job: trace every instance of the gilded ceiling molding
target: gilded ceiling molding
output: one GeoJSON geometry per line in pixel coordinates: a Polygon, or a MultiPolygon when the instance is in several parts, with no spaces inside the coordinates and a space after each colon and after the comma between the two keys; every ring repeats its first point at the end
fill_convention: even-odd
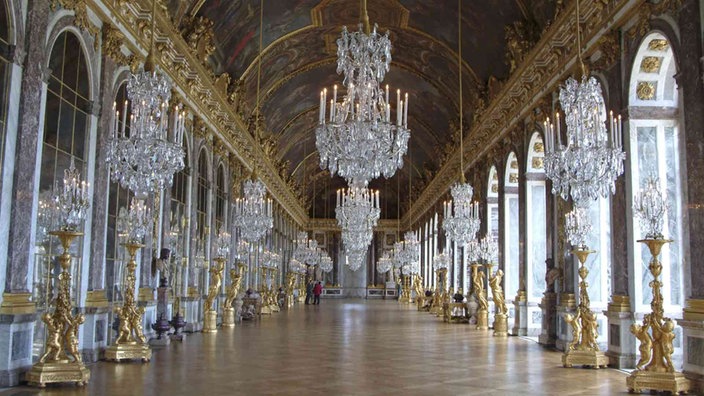
{"type": "MultiPolygon", "coordinates": [[[[162,71],[173,81],[175,89],[181,92],[185,102],[227,149],[249,169],[256,167],[259,175],[267,187],[273,199],[279,203],[300,226],[307,223],[307,215],[291,188],[279,175],[279,169],[267,159],[262,149],[249,133],[241,133],[247,129],[241,117],[235,112],[228,96],[223,94],[216,86],[211,71],[203,65],[202,60],[195,56],[192,49],[173,25],[167,14],[158,11],[155,17],[156,27],[155,40],[159,53],[155,60],[162,71]]],[[[136,47],[143,49],[148,48],[149,39],[150,1],[146,0],[129,1],[125,0],[114,0],[103,3],[99,0],[82,0],[92,7],[103,21],[109,21],[119,28],[128,39],[134,39],[136,47]]]]}
{"type": "Polygon", "coordinates": [[[600,57],[591,63],[592,70],[597,71],[607,70],[616,64],[621,48],[619,38],[619,32],[614,30],[613,30],[606,34],[599,39],[596,50],[600,52],[600,57]]]}
{"type": "MultiPolygon", "coordinates": [[[[545,31],[541,38],[506,82],[498,94],[494,96],[480,119],[473,125],[469,137],[474,144],[464,146],[464,158],[470,159],[465,164],[469,169],[511,130],[515,124],[523,121],[525,114],[533,109],[535,104],[545,93],[554,90],[577,61],[576,41],[575,32],[576,2],[572,1],[565,5],[557,21],[545,31]]],[[[612,30],[616,30],[640,10],[645,0],[630,1],[618,0],[585,0],[581,7],[581,22],[585,28],[583,32],[583,41],[588,46],[587,51],[591,51],[600,38],[612,30]]],[[[460,153],[457,149],[438,172],[436,177],[428,186],[404,217],[404,224],[414,224],[430,209],[435,205],[439,197],[443,196],[456,179],[460,153]]],[[[658,7],[665,3],[670,3],[678,0],[662,1],[658,7]]]]}
{"type": "Polygon", "coordinates": [[[647,1],[639,8],[638,18],[636,23],[627,31],[629,38],[633,39],[638,37],[642,37],[651,30],[650,21],[653,16],[657,16],[669,12],[677,13],[682,5],[682,0],[662,0],[654,4],[653,2],[647,1]]]}
{"type": "Polygon", "coordinates": [[[129,66],[132,71],[136,71],[141,61],[139,58],[132,55],[125,55],[121,49],[125,38],[121,31],[106,21],[103,26],[102,35],[102,52],[116,63],[116,64],[124,66],[129,66]]]}
{"type": "MultiPolygon", "coordinates": [[[[335,219],[310,218],[306,225],[305,229],[309,231],[342,232],[335,219]]],[[[376,227],[374,227],[374,232],[395,232],[397,229],[397,220],[393,219],[380,219],[376,227]]]]}

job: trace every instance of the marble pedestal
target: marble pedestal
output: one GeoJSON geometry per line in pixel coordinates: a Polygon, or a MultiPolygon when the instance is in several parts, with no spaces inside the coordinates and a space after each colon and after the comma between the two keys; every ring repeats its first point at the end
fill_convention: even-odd
{"type": "Polygon", "coordinates": [[[515,315],[513,327],[510,334],[517,336],[526,336],[528,332],[527,333],[528,323],[528,319],[527,300],[518,298],[514,302],[514,311],[515,315]]]}
{"type": "Polygon", "coordinates": [[[108,308],[85,308],[85,321],[80,330],[84,336],[80,337],[82,358],[84,362],[97,362],[102,358],[101,354],[107,346],[107,337],[109,321],[108,308]]]}
{"type": "Polygon", "coordinates": [[[22,373],[30,369],[32,365],[32,345],[35,328],[36,314],[32,313],[26,314],[4,314],[0,312],[0,357],[0,387],[6,387],[19,385],[22,373]]]}
{"type": "Polygon", "coordinates": [[[559,297],[559,303],[556,308],[557,330],[557,336],[555,342],[555,348],[561,351],[565,351],[572,340],[572,335],[571,326],[564,320],[564,316],[569,313],[573,315],[576,311],[576,301],[573,293],[562,293],[559,297]]]}
{"type": "Polygon", "coordinates": [[[217,332],[217,312],[211,309],[205,312],[204,324],[202,331],[204,333],[213,333],[217,332]]]}
{"type": "Polygon", "coordinates": [[[635,336],[630,333],[630,327],[634,322],[634,318],[632,312],[613,312],[608,310],[603,312],[607,319],[608,350],[605,352],[609,359],[609,366],[620,369],[635,367],[637,345],[635,336]]]}
{"type": "Polygon", "coordinates": [[[186,322],[186,326],[184,327],[183,331],[188,332],[196,332],[201,330],[203,325],[199,315],[200,311],[200,306],[201,300],[196,297],[187,296],[189,297],[181,297],[181,312],[186,322]]]}
{"type": "Polygon", "coordinates": [[[687,319],[687,313],[685,313],[685,319],[678,320],[677,324],[682,327],[683,333],[683,373],[691,382],[691,389],[696,392],[700,393],[704,393],[704,320],[697,320],[687,319]]]}
{"type": "Polygon", "coordinates": [[[556,314],[557,296],[555,292],[545,292],[542,300],[539,305],[542,311],[542,331],[539,337],[539,343],[544,346],[549,347],[553,347],[555,346],[557,330],[557,321],[556,314]]]}
{"type": "Polygon", "coordinates": [[[496,337],[508,337],[508,318],[506,314],[494,314],[494,320],[493,325],[494,331],[493,335],[496,337]]]}
{"type": "Polygon", "coordinates": [[[489,330],[488,313],[486,310],[481,310],[481,309],[477,311],[477,322],[476,329],[479,330],[489,330]]]}
{"type": "Polygon", "coordinates": [[[228,307],[230,308],[223,308],[223,314],[222,327],[226,328],[230,328],[235,327],[235,311],[233,307],[228,307]]]}

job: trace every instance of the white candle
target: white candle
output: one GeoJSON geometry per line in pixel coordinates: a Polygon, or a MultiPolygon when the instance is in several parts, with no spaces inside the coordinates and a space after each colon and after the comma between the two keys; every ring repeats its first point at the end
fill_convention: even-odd
{"type": "Polygon", "coordinates": [[[408,93],[405,94],[404,107],[404,122],[403,120],[404,127],[408,128],[407,127],[408,121],[407,117],[408,109],[408,93]]]}

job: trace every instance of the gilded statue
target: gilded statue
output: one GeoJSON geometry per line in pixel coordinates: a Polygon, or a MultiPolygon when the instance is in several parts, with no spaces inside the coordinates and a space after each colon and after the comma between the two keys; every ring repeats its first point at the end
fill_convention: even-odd
{"type": "Polygon", "coordinates": [[[478,267],[474,266],[473,269],[473,273],[472,288],[474,292],[475,297],[477,300],[479,310],[488,310],[488,303],[486,298],[484,295],[484,281],[485,275],[482,271],[478,271],[478,267]]]}
{"type": "Polygon", "coordinates": [[[116,308],[116,312],[119,318],[119,328],[118,337],[116,341],[117,344],[130,343],[131,333],[130,322],[131,321],[127,320],[128,316],[128,312],[125,306],[116,308]]]}
{"type": "Polygon", "coordinates": [[[490,279],[489,284],[491,288],[493,296],[495,306],[498,313],[506,315],[508,311],[505,301],[503,291],[501,286],[501,282],[504,275],[503,271],[500,268],[490,279]]]}
{"type": "Polygon", "coordinates": [[[422,299],[424,295],[423,284],[423,278],[419,275],[415,275],[413,281],[413,291],[415,292],[416,298],[417,299],[422,299]]]}
{"type": "Polygon", "coordinates": [[[579,320],[579,313],[577,316],[570,314],[565,314],[565,320],[572,328],[572,336],[573,338],[569,345],[568,350],[577,350],[579,345],[581,335],[582,327],[579,320]]]}
{"type": "Polygon", "coordinates": [[[238,293],[241,286],[242,279],[242,275],[235,269],[231,269],[230,272],[231,283],[229,288],[228,288],[226,297],[224,301],[224,308],[228,308],[232,307],[232,304],[238,293]]]}
{"type": "Polygon", "coordinates": [[[669,318],[665,318],[663,324],[661,328],[661,341],[662,345],[663,357],[665,360],[665,365],[668,372],[674,372],[674,366],[672,360],[672,355],[674,351],[673,341],[675,337],[674,328],[675,326],[673,321],[669,318]]]}
{"type": "Polygon", "coordinates": [[[57,320],[49,313],[44,313],[41,320],[46,324],[47,338],[45,349],[45,353],[40,357],[40,362],[51,361],[58,361],[59,357],[62,352],[61,337],[61,329],[57,320]]]}
{"type": "MultiPolygon", "coordinates": [[[[651,359],[652,355],[652,339],[648,331],[648,326],[646,325],[632,324],[630,327],[630,331],[640,342],[639,350],[640,354],[640,358],[636,365],[636,369],[640,370],[644,369],[645,365],[649,363],[651,359]]],[[[644,319],[644,323],[645,322],[649,321],[650,314],[647,314],[644,319]]]]}
{"type": "Polygon", "coordinates": [[[582,329],[583,329],[582,336],[581,345],[583,349],[590,350],[599,351],[599,347],[597,342],[598,332],[598,323],[595,314],[590,310],[583,309],[581,313],[582,329]]]}
{"type": "Polygon", "coordinates": [[[80,325],[84,323],[86,317],[82,314],[77,314],[70,322],[68,330],[64,336],[64,341],[68,350],[69,354],[73,357],[74,361],[78,362],[82,362],[82,357],[78,347],[78,332],[80,325]]]}
{"type": "Polygon", "coordinates": [[[211,310],[216,297],[217,297],[221,284],[222,272],[224,268],[224,261],[216,260],[209,270],[210,274],[210,285],[207,296],[205,302],[205,306],[207,310],[211,310]]]}

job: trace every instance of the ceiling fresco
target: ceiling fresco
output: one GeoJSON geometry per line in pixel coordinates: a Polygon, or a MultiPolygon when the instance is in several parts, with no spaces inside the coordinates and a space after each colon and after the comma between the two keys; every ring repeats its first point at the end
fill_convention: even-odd
{"type": "MultiPolygon", "coordinates": [[[[305,191],[304,195],[310,202],[315,201],[315,216],[334,217],[334,208],[325,205],[325,199],[345,183],[341,178],[332,178],[320,169],[314,139],[318,110],[318,93],[322,88],[341,83],[341,77],[336,74],[336,41],[343,25],[353,30],[359,22],[360,0],[270,0],[264,1],[260,98],[265,130],[262,135],[274,138],[277,143],[277,159],[287,164],[288,171],[305,191]]],[[[402,170],[390,180],[378,179],[370,185],[393,197],[382,206],[382,218],[396,218],[396,194],[403,202],[408,200],[408,178],[412,171],[414,190],[420,189],[442,165],[445,151],[457,140],[452,131],[457,124],[459,105],[457,51],[458,37],[456,0],[368,0],[367,8],[371,23],[377,23],[382,32],[390,31],[393,61],[384,83],[409,93],[410,156],[402,170]]],[[[507,61],[506,28],[518,24],[540,30],[545,28],[553,13],[555,0],[464,0],[462,13],[463,95],[465,121],[471,123],[476,106],[488,102],[492,90],[488,83],[508,79],[511,65],[507,61]]],[[[176,23],[194,16],[210,18],[213,22],[215,51],[210,58],[215,73],[227,72],[233,79],[242,81],[245,118],[251,114],[257,103],[257,69],[259,57],[259,0],[165,0],[176,23]]]]}

